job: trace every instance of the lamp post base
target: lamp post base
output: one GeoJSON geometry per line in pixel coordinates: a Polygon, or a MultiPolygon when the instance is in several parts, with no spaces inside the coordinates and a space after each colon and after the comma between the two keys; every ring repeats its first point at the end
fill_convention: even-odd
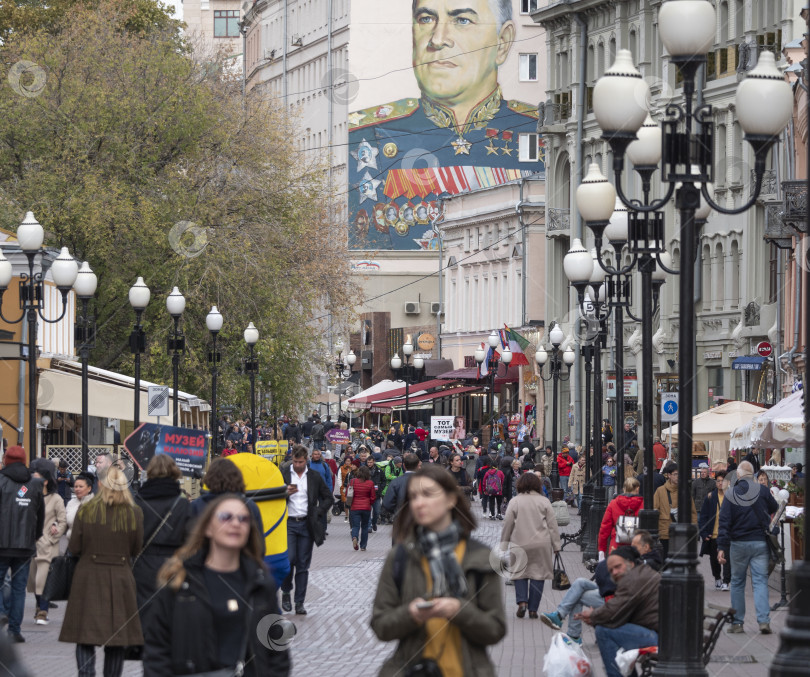
{"type": "Polygon", "coordinates": [[[704,599],[704,578],[697,572],[699,532],[696,525],[677,523],[670,528],[670,560],[661,578],[659,597],[660,620],[659,629],[659,661],[654,673],[658,676],[675,677],[708,677],[702,658],[704,599]]]}
{"type": "Polygon", "coordinates": [[[771,665],[769,673],[770,677],[782,677],[806,675],[810,664],[810,562],[800,561],[794,563],[790,576],[790,589],[792,596],[785,625],[780,636],[780,646],[771,665]]]}
{"type": "Polygon", "coordinates": [[[598,543],[599,531],[601,524],[607,505],[607,489],[602,486],[595,486],[593,489],[593,496],[588,518],[588,542],[583,554],[583,562],[598,558],[598,543]]]}

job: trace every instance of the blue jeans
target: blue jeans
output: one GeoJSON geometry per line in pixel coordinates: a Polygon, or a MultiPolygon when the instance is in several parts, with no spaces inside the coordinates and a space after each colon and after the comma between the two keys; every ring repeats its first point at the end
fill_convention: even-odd
{"type": "Polygon", "coordinates": [[[367,545],[369,525],[371,510],[351,510],[350,515],[351,534],[352,538],[359,538],[361,548],[365,549],[367,545]]]}
{"type": "Polygon", "coordinates": [[[599,608],[604,604],[604,599],[599,593],[597,584],[585,578],[578,578],[571,585],[556,610],[562,619],[568,617],[568,636],[575,638],[581,637],[582,621],[573,617],[578,613],[585,607],[599,608]]]}
{"type": "Polygon", "coordinates": [[[14,634],[20,634],[24,611],[27,581],[29,576],[30,558],[10,557],[1,557],[0,562],[0,581],[4,581],[7,571],[11,569],[11,582],[10,586],[11,594],[8,605],[2,595],[0,597],[0,614],[7,615],[9,619],[8,632],[14,634]]]}
{"type": "Polygon", "coordinates": [[[288,554],[290,565],[290,572],[283,582],[281,587],[283,593],[289,594],[293,587],[293,578],[295,585],[294,601],[296,605],[304,603],[305,599],[308,580],[308,573],[311,562],[314,543],[307,528],[306,520],[299,521],[288,517],[287,525],[288,545],[288,554]]]}
{"type": "Polygon", "coordinates": [[[528,602],[528,611],[537,613],[544,588],[544,580],[526,579],[515,579],[514,582],[516,601],[518,604],[528,602]]]}
{"type": "Polygon", "coordinates": [[[567,495],[569,493],[568,488],[569,476],[560,476],[559,479],[560,488],[564,491],[564,495],[567,495]]]}
{"type": "Polygon", "coordinates": [[[642,626],[628,623],[612,629],[602,625],[595,626],[596,639],[605,668],[608,677],[623,677],[614,659],[619,648],[626,650],[658,645],[658,633],[642,626]]]}
{"type": "Polygon", "coordinates": [[[768,547],[765,541],[731,541],[730,552],[725,556],[730,557],[731,567],[731,605],[736,611],[733,622],[742,624],[745,616],[745,592],[747,572],[750,565],[756,617],[757,623],[770,623],[770,610],[768,596],[768,568],[769,554],[768,547]]]}
{"type": "Polygon", "coordinates": [[[381,502],[382,499],[379,495],[374,502],[372,508],[372,512],[371,523],[372,527],[376,527],[379,521],[381,502]]]}

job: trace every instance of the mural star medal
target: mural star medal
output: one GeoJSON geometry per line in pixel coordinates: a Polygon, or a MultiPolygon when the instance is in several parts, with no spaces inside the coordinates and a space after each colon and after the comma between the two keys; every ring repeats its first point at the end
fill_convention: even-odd
{"type": "Polygon", "coordinates": [[[389,142],[384,145],[383,149],[383,153],[386,158],[394,158],[398,152],[398,148],[396,144],[392,142],[389,142]]]}
{"type": "Polygon", "coordinates": [[[377,191],[381,181],[372,177],[367,170],[358,186],[358,190],[360,195],[360,202],[361,204],[367,200],[377,201],[377,191]]]}
{"type": "Polygon", "coordinates": [[[378,149],[374,147],[364,138],[355,151],[351,151],[351,155],[358,161],[357,170],[359,172],[368,167],[375,169],[378,169],[377,164],[378,149]]]}
{"type": "Polygon", "coordinates": [[[505,131],[502,133],[502,137],[505,143],[501,150],[502,155],[509,155],[511,158],[511,154],[515,149],[509,146],[509,144],[513,138],[513,132],[509,131],[505,131]]]}
{"type": "Polygon", "coordinates": [[[470,151],[472,144],[461,136],[457,140],[452,142],[451,144],[455,150],[455,155],[462,155],[460,154],[470,155],[470,151]]]}

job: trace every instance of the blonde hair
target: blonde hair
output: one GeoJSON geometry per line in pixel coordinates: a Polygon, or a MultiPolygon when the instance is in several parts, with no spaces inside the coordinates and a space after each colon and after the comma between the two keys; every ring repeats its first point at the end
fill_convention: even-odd
{"type": "Polygon", "coordinates": [[[125,531],[137,529],[135,505],[125,475],[117,468],[113,466],[108,469],[104,478],[99,480],[99,494],[82,506],[79,511],[78,516],[86,523],[106,525],[110,516],[112,531],[125,531]]]}
{"type": "Polygon", "coordinates": [[[625,479],[623,487],[625,493],[632,493],[640,488],[640,484],[639,480],[633,477],[629,477],[625,479]]]}

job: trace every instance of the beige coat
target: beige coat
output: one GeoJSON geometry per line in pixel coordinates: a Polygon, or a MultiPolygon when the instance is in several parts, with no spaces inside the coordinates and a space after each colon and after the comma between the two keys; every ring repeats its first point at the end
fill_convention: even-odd
{"type": "Polygon", "coordinates": [[[511,552],[514,556],[510,570],[510,579],[552,580],[553,576],[553,557],[561,548],[558,525],[550,500],[535,492],[519,494],[509,502],[504,521],[501,537],[501,550],[511,552]]]}
{"type": "Polygon", "coordinates": [[[38,540],[36,546],[36,556],[32,562],[27,588],[29,592],[34,592],[38,594],[42,594],[48,574],[50,563],[59,553],[59,545],[61,536],[65,533],[67,527],[65,506],[64,501],[58,493],[52,493],[44,496],[44,506],[45,510],[43,534],[38,540]],[[51,533],[51,526],[56,526],[56,534],[51,533]]]}
{"type": "Polygon", "coordinates": [[[586,469],[584,463],[581,467],[579,463],[576,463],[572,468],[569,480],[569,489],[575,494],[582,493],[585,485],[585,477],[586,469]]]}
{"type": "MultiPolygon", "coordinates": [[[[678,487],[667,480],[665,484],[657,489],[654,495],[654,509],[659,512],[659,539],[664,540],[668,540],[672,522],[670,508],[678,508],[678,487]]],[[[697,524],[697,516],[694,501],[690,499],[692,516],[691,521],[693,524],[697,524]]]]}

